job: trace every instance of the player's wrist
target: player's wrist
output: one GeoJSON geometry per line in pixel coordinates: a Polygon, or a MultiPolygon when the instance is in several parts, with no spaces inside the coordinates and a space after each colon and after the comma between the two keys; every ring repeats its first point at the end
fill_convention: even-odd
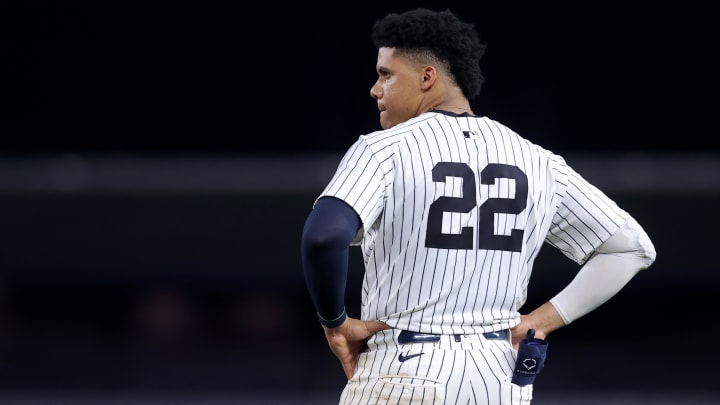
{"type": "Polygon", "coordinates": [[[341,315],[334,318],[325,318],[318,313],[317,315],[320,323],[324,326],[328,328],[334,328],[339,326],[343,324],[346,320],[347,316],[345,308],[343,308],[341,315]]]}

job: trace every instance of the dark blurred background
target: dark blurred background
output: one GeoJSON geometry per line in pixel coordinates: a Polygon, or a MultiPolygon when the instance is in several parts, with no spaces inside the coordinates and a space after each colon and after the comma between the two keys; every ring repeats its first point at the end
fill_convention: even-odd
{"type": "MultiPolygon", "coordinates": [[[[560,154],[643,223],[658,248],[658,260],[604,306],[553,335],[547,366],[535,384],[536,404],[581,403],[707,403],[720,393],[715,382],[719,375],[706,344],[717,332],[714,311],[720,285],[720,270],[713,253],[720,240],[715,228],[720,224],[720,144],[717,126],[719,13],[710,2],[475,2],[438,2],[246,4],[228,1],[131,2],[118,1],[20,2],[2,5],[3,34],[2,117],[0,121],[0,398],[4,403],[36,401],[79,403],[136,402],[209,403],[336,403],[345,380],[341,368],[327,347],[305,288],[298,254],[303,221],[348,146],[361,134],[379,129],[377,108],[368,91],[375,79],[375,51],[368,37],[373,21],[388,12],[419,6],[453,11],[476,26],[488,48],[481,65],[486,79],[481,96],[472,102],[476,112],[500,120],[524,136],[560,154]]],[[[536,263],[527,307],[547,300],[567,283],[579,267],[548,247],[536,263]]],[[[349,311],[357,315],[362,258],[354,251],[348,295],[349,311]]]]}

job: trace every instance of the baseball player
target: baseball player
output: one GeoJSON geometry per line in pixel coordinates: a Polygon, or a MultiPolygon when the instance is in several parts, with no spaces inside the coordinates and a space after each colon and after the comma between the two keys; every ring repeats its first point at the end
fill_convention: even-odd
{"type": "Polygon", "coordinates": [[[416,9],[399,14],[392,13],[375,22],[371,36],[378,50],[376,68],[378,78],[369,91],[377,103],[382,130],[363,135],[347,150],[330,182],[320,194],[306,220],[301,241],[302,262],[307,287],[332,352],[337,356],[349,381],[340,396],[340,404],[530,404],[535,374],[542,366],[544,353],[517,350],[531,343],[547,349],[547,335],[590,312],[611,298],[638,272],[654,263],[655,249],[647,234],[631,215],[573,170],[560,156],[529,141],[501,123],[472,111],[469,100],[478,96],[483,78],[478,64],[485,49],[473,25],[459,20],[452,12],[416,9]],[[576,276],[561,292],[530,312],[523,311],[534,261],[545,242],[581,265],[576,276]],[[347,316],[344,302],[350,246],[361,246],[365,268],[363,279],[360,320],[347,316]]]}

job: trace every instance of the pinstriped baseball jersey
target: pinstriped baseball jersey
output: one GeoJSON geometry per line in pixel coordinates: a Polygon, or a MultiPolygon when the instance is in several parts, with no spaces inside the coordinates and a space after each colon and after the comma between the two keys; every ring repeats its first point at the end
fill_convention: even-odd
{"type": "Polygon", "coordinates": [[[361,136],[348,150],[321,196],[334,196],[352,206],[364,224],[351,244],[362,246],[365,268],[362,290],[361,318],[382,320],[394,328],[437,334],[473,334],[510,328],[519,322],[519,308],[524,304],[534,261],[544,241],[557,248],[570,258],[580,264],[623,223],[628,214],[567,165],[563,158],[523,138],[504,125],[488,118],[432,110],[391,128],[361,136]]]}

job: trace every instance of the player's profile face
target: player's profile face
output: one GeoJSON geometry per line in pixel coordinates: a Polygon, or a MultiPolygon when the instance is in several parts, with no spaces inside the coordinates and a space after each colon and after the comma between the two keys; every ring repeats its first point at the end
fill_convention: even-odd
{"type": "Polygon", "coordinates": [[[376,100],[380,114],[380,124],[384,130],[415,117],[420,113],[419,109],[422,93],[421,89],[422,73],[404,57],[394,55],[394,48],[381,47],[378,51],[376,70],[378,74],[378,78],[371,88],[370,95],[376,100]]]}

